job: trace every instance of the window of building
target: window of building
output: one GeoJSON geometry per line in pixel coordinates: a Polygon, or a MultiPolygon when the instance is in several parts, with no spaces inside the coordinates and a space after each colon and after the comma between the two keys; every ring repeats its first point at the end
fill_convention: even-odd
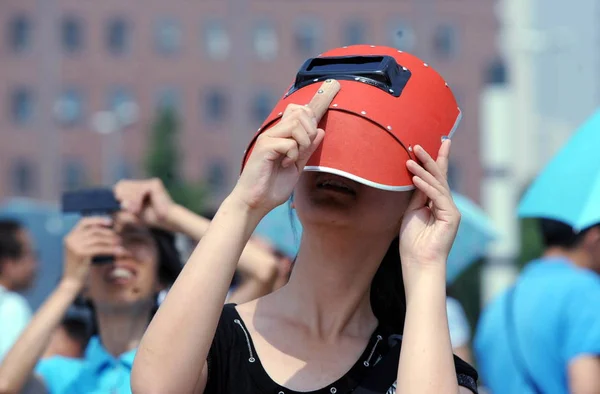
{"type": "Polygon", "coordinates": [[[264,21],[256,25],[253,34],[253,47],[255,52],[259,59],[266,61],[272,60],[277,57],[279,46],[278,36],[274,26],[268,22],[264,21]]]}
{"type": "Polygon", "coordinates": [[[35,166],[31,160],[24,158],[19,158],[14,161],[11,166],[10,179],[11,184],[10,189],[14,195],[30,197],[34,195],[37,189],[37,176],[35,166]]]}
{"type": "Polygon", "coordinates": [[[446,59],[451,58],[456,55],[458,51],[459,42],[459,36],[457,28],[455,26],[447,25],[442,25],[437,27],[434,36],[434,40],[433,45],[435,54],[440,57],[446,59]]]}
{"type": "Polygon", "coordinates": [[[204,35],[205,49],[209,57],[213,60],[223,60],[227,58],[231,49],[231,40],[225,25],[222,21],[209,21],[204,28],[204,35]]]}
{"type": "Polygon", "coordinates": [[[74,16],[69,16],[63,19],[61,29],[61,37],[62,45],[65,51],[69,53],[74,53],[79,51],[82,49],[84,40],[83,35],[83,25],[82,21],[78,18],[74,16]]]}
{"type": "Polygon", "coordinates": [[[10,102],[10,115],[14,123],[19,125],[23,125],[31,122],[34,112],[33,95],[31,90],[26,87],[18,87],[11,93],[10,102]]]}
{"type": "Polygon", "coordinates": [[[55,114],[59,122],[64,125],[67,126],[73,125],[83,120],[84,114],[84,101],[82,92],[76,88],[68,88],[62,92],[55,107],[55,114]]]}
{"type": "Polygon", "coordinates": [[[294,33],[294,43],[296,51],[304,57],[312,57],[318,55],[319,51],[319,37],[322,36],[317,21],[313,19],[302,19],[297,22],[294,33]]]}
{"type": "Polygon", "coordinates": [[[496,59],[490,63],[487,67],[485,71],[485,83],[493,85],[503,85],[507,83],[507,72],[505,64],[501,59],[496,59]]]}
{"type": "Polygon", "coordinates": [[[125,104],[136,102],[133,94],[129,88],[121,86],[111,88],[108,94],[107,101],[107,107],[110,111],[117,112],[120,107],[125,104]]]}
{"type": "Polygon", "coordinates": [[[82,188],[86,185],[86,169],[83,160],[76,158],[69,158],[64,161],[63,167],[63,189],[68,191],[75,190],[82,188]]]}
{"type": "Polygon", "coordinates": [[[220,122],[226,119],[228,111],[228,104],[229,106],[228,98],[226,94],[224,89],[212,88],[204,96],[204,117],[210,122],[220,122]]]}
{"type": "Polygon", "coordinates": [[[157,107],[160,109],[165,109],[178,110],[181,104],[181,94],[179,88],[170,86],[163,88],[158,92],[157,103],[157,107]]]}
{"type": "Polygon", "coordinates": [[[343,35],[344,45],[351,45],[366,44],[366,31],[365,26],[363,22],[358,20],[351,20],[344,25],[343,35]]]}
{"type": "Polygon", "coordinates": [[[414,48],[415,44],[415,34],[413,30],[407,23],[400,21],[395,21],[390,24],[390,38],[391,44],[394,48],[405,51],[410,51],[414,48]]]}
{"type": "Polygon", "coordinates": [[[7,34],[9,46],[14,53],[20,53],[24,52],[30,48],[32,43],[32,23],[28,16],[24,15],[17,15],[8,24],[8,34],[7,34]]]}
{"type": "Polygon", "coordinates": [[[275,102],[274,98],[272,94],[266,91],[262,91],[255,95],[252,105],[252,116],[256,123],[260,123],[264,122],[269,115],[273,109],[275,102]]]}
{"type": "Polygon", "coordinates": [[[222,192],[227,185],[227,166],[224,160],[217,159],[210,162],[207,169],[207,183],[210,189],[210,192],[218,194],[222,192]]]}
{"type": "Polygon", "coordinates": [[[117,17],[110,20],[107,25],[107,45],[109,52],[115,55],[120,55],[129,51],[130,47],[130,27],[126,19],[122,17],[117,17]]]}
{"type": "Polygon", "coordinates": [[[163,19],[158,21],[155,27],[155,45],[158,52],[165,55],[171,55],[180,51],[183,43],[183,34],[181,24],[176,19],[163,19]]]}

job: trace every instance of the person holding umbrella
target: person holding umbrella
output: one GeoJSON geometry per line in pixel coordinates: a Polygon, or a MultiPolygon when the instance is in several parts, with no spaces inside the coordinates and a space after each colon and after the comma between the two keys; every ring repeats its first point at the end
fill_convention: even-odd
{"type": "Polygon", "coordinates": [[[475,352],[484,382],[494,393],[600,393],[600,163],[597,152],[600,141],[600,111],[579,130],[536,179],[522,200],[519,209],[520,216],[538,218],[545,249],[542,257],[529,263],[514,285],[488,305],[481,317],[475,339],[475,352]]]}

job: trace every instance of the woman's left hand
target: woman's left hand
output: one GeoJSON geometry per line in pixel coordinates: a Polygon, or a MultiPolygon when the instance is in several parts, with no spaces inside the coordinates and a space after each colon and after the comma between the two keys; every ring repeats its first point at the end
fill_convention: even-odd
{"type": "Polygon", "coordinates": [[[444,268],[458,229],[461,216],[453,200],[447,179],[448,159],[450,148],[450,140],[445,140],[439,150],[437,162],[420,146],[415,147],[414,152],[423,165],[422,166],[411,159],[407,163],[408,170],[414,174],[413,181],[417,189],[414,194],[405,214],[403,220],[400,233],[400,254],[403,267],[414,269],[431,266],[438,266],[444,268]]]}
{"type": "Polygon", "coordinates": [[[172,208],[175,204],[171,198],[161,180],[156,178],[144,180],[122,180],[115,185],[113,190],[116,198],[121,204],[124,211],[128,212],[138,217],[146,226],[161,228],[167,230],[171,230],[170,215],[172,208]]]}

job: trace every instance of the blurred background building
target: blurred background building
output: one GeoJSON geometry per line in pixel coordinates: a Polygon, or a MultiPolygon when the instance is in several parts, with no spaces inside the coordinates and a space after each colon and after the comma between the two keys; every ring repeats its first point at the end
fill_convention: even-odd
{"type": "MultiPolygon", "coordinates": [[[[451,171],[453,187],[479,202],[484,169],[480,162],[480,97],[487,83],[504,84],[507,75],[497,49],[498,25],[493,1],[468,0],[338,1],[207,0],[202,2],[145,0],[83,2],[76,0],[7,0],[0,2],[1,47],[0,56],[0,197],[22,196],[57,201],[61,191],[92,184],[107,184],[125,176],[144,176],[144,158],[152,125],[156,120],[158,107],[175,108],[181,128],[178,141],[184,179],[203,180],[212,196],[211,205],[216,204],[234,185],[244,147],[290,82],[302,61],[332,47],[362,43],[387,45],[413,52],[438,69],[456,93],[465,116],[456,140],[451,171]]],[[[566,84],[566,74],[559,71],[556,78],[566,84]]]]}
{"type": "Polygon", "coordinates": [[[520,258],[533,257],[529,250],[534,246],[529,243],[531,228],[518,221],[515,212],[522,194],[534,177],[573,133],[600,106],[600,0],[579,0],[571,3],[554,0],[503,0],[495,4],[500,27],[498,41],[509,79],[508,84],[489,84],[484,90],[480,100],[482,145],[481,154],[485,175],[482,184],[482,204],[502,234],[490,249],[481,284],[482,299],[484,303],[512,282],[520,267],[514,263],[520,258]]]}

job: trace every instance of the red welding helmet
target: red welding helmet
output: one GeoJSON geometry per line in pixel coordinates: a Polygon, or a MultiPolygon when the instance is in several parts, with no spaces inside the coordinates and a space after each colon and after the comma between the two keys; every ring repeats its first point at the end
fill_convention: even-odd
{"type": "Polygon", "coordinates": [[[318,126],[325,130],[325,139],[309,160],[304,170],[327,172],[342,176],[368,186],[391,191],[404,191],[413,189],[412,176],[406,167],[407,159],[414,159],[413,146],[420,145],[435,159],[443,140],[451,137],[457,128],[461,118],[461,113],[454,96],[444,79],[431,67],[415,56],[392,48],[381,46],[358,45],[334,49],[305,62],[299,71],[293,84],[278,103],[250,143],[244,158],[245,165],[259,134],[278,124],[287,105],[292,103],[303,105],[308,103],[326,79],[337,79],[342,86],[318,126]]]}

